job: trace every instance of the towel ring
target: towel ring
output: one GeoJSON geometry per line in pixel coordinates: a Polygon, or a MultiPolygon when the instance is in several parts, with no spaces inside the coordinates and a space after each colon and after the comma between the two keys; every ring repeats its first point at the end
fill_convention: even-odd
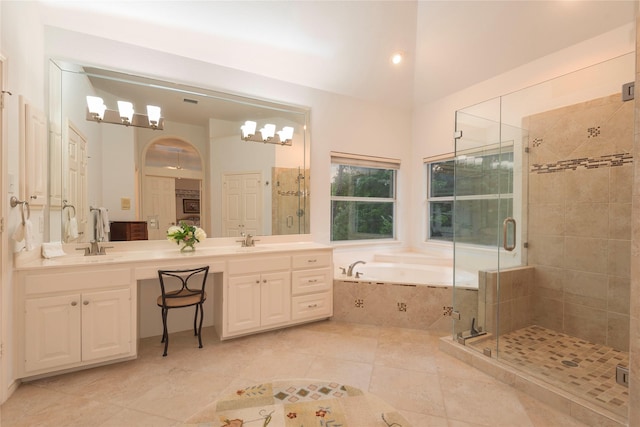
{"type": "Polygon", "coordinates": [[[16,198],[18,197],[12,196],[10,199],[10,205],[13,209],[14,208],[19,205],[21,205],[21,210],[22,224],[25,224],[27,219],[30,219],[30,207],[28,202],[26,201],[21,201],[16,198]],[[26,206],[27,213],[26,220],[25,218],[25,208],[26,206]]]}
{"type": "Polygon", "coordinates": [[[62,209],[69,208],[71,208],[73,211],[73,217],[77,216],[76,215],[76,210],[74,205],[68,204],[67,200],[63,200],[63,204],[62,209]]]}

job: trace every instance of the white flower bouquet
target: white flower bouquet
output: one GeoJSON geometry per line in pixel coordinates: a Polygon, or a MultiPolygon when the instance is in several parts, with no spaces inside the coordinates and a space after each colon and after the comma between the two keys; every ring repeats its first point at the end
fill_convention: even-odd
{"type": "Polygon", "coordinates": [[[171,226],[167,231],[167,239],[170,241],[175,241],[178,245],[183,244],[181,251],[191,251],[195,250],[195,244],[206,238],[207,236],[205,231],[199,227],[187,224],[186,222],[182,221],[179,226],[177,225],[171,226]]]}

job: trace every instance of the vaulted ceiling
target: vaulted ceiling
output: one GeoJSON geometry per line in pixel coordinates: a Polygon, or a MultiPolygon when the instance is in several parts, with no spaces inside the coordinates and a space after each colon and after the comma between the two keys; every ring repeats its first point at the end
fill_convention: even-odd
{"type": "Polygon", "coordinates": [[[165,1],[75,1],[43,0],[43,23],[50,25],[164,51],[314,88],[409,108],[416,103],[429,102],[556,51],[635,21],[637,1],[590,1],[582,0],[534,1],[165,1]],[[394,67],[389,60],[394,51],[404,51],[406,61],[394,67]]]}

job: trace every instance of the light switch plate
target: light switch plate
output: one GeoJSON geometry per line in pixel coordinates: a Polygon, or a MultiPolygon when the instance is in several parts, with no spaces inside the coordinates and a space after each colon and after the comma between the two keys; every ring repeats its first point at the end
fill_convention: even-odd
{"type": "Polygon", "coordinates": [[[130,198],[121,198],[121,209],[124,210],[130,210],[131,206],[131,203],[130,198]]]}

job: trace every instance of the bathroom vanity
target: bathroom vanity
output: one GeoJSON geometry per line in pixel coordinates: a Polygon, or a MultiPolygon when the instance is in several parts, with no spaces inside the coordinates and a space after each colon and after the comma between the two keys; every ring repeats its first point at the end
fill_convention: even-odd
{"type": "MultiPolygon", "coordinates": [[[[333,313],[332,248],[311,242],[275,243],[253,247],[219,246],[205,241],[193,253],[181,253],[176,247],[165,242],[140,241],[136,242],[110,242],[108,255],[82,256],[80,252],[58,258],[22,260],[16,265],[15,312],[16,365],[18,378],[33,377],[135,358],[137,353],[139,284],[146,279],[157,279],[157,269],[184,269],[208,265],[213,286],[213,313],[205,313],[205,317],[213,316],[213,325],[221,340],[331,317],[333,313]]],[[[68,254],[76,248],[64,248],[68,254]]]]}

